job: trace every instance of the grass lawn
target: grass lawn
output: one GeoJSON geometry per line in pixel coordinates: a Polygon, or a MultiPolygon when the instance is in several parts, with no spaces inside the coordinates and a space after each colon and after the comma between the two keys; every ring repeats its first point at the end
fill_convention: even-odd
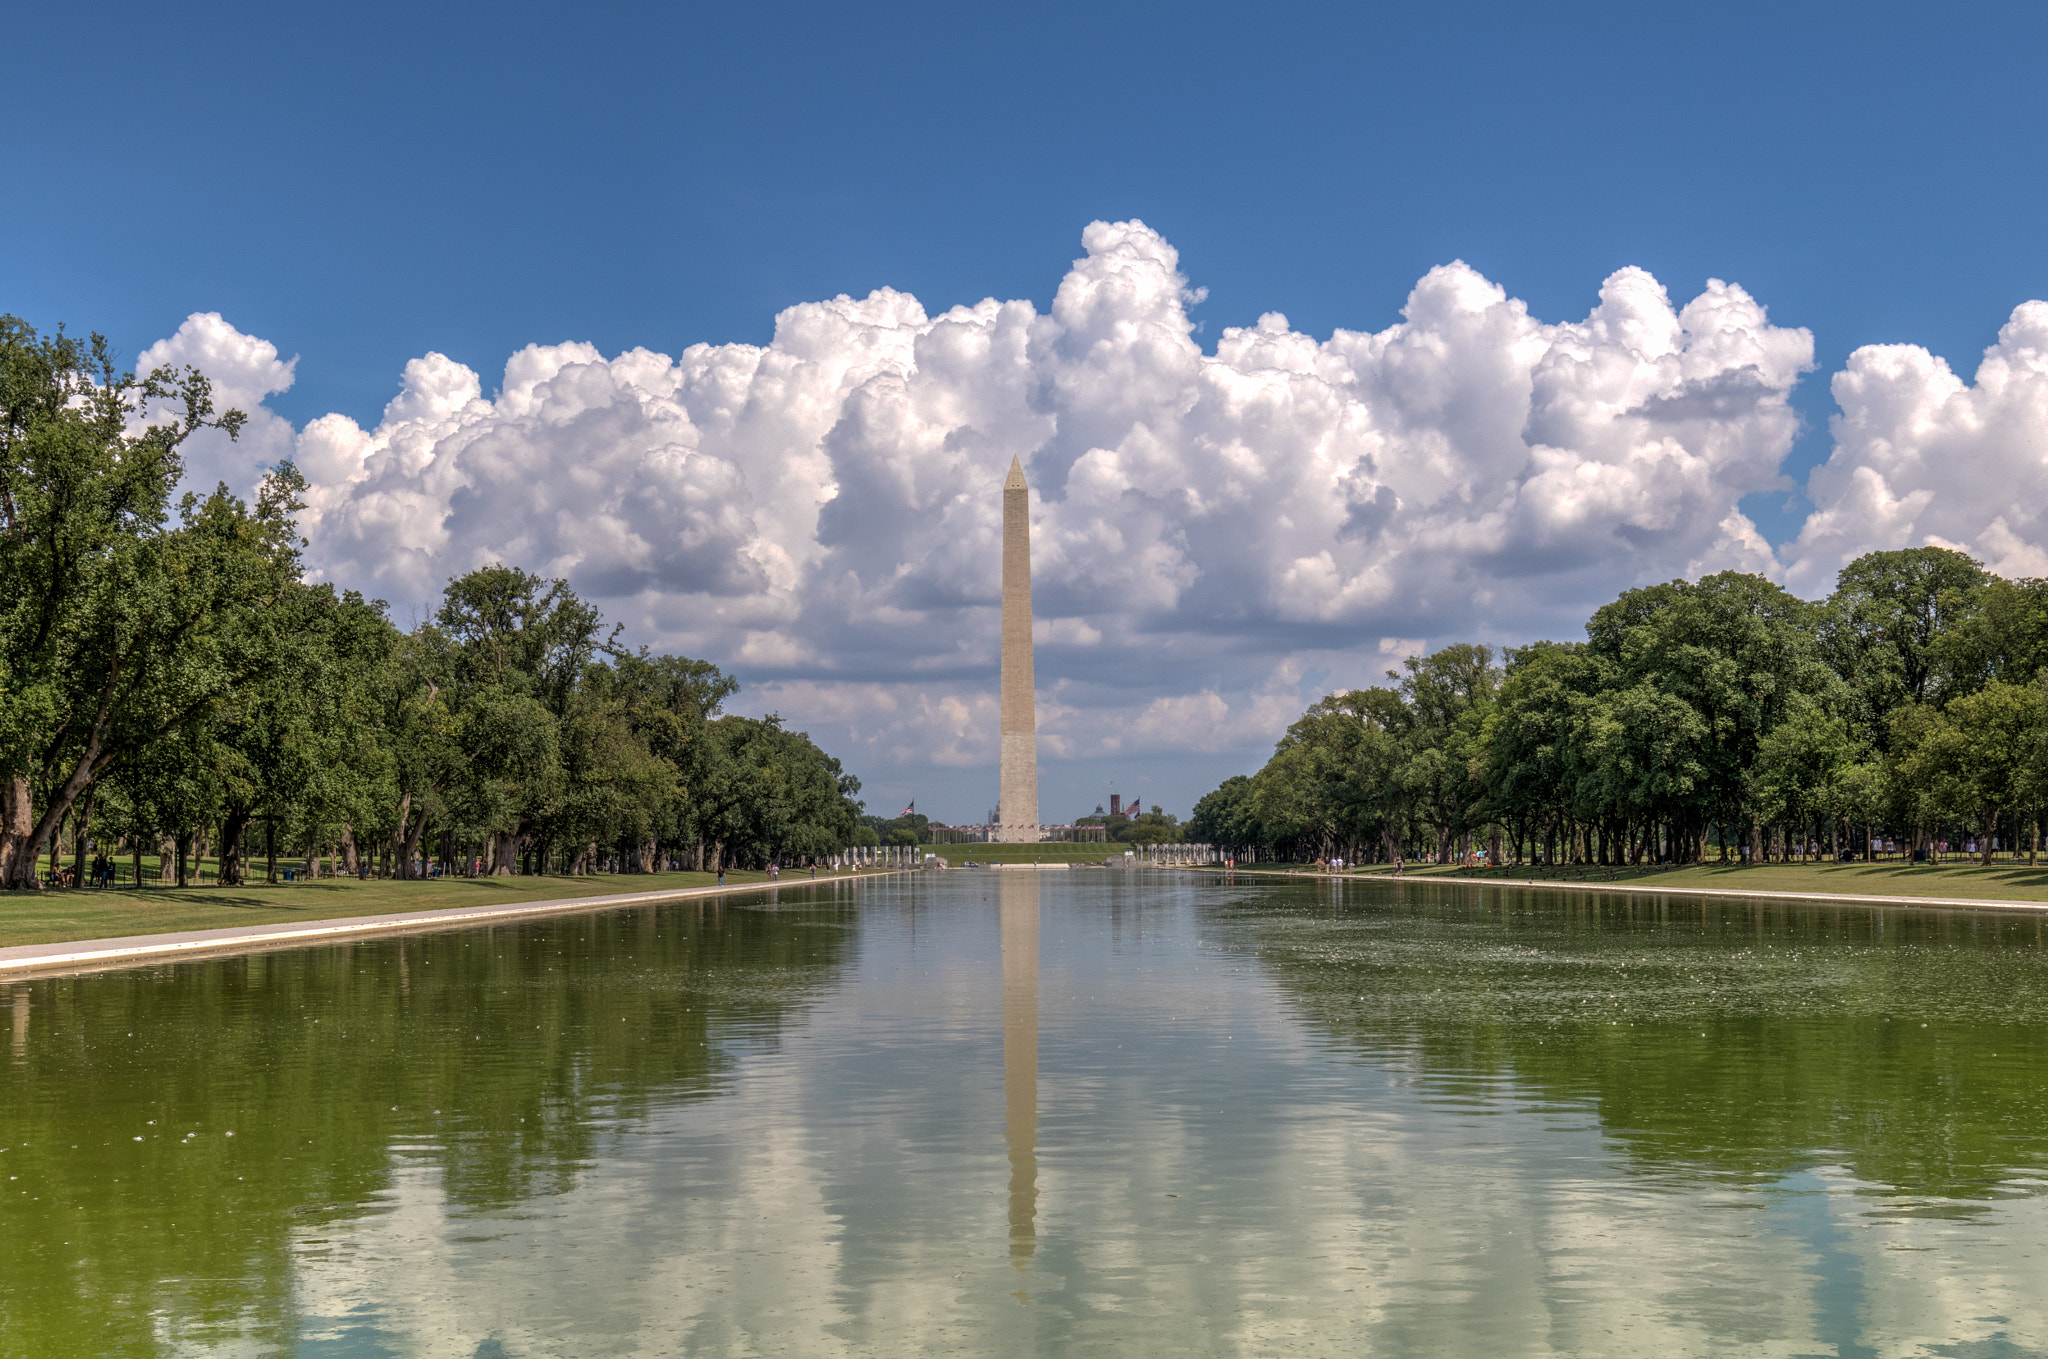
{"type": "MultiPolygon", "coordinates": [[[[672,872],[668,873],[574,877],[451,878],[416,882],[340,879],[237,888],[199,887],[135,890],[55,890],[0,894],[0,947],[18,945],[464,907],[708,886],[716,884],[716,874],[672,872]]],[[[727,886],[766,881],[765,872],[728,872],[727,886]]],[[[810,882],[808,871],[788,870],[780,881],[792,886],[810,882]]]]}
{"type": "MultiPolygon", "coordinates": [[[[2001,862],[1992,867],[1957,861],[1936,865],[1850,863],[1772,864],[1749,866],[1709,864],[1643,868],[1580,866],[1479,869],[1408,866],[1406,878],[1466,881],[1555,881],[1630,884],[1661,890],[1708,888],[1767,893],[1815,893],[2048,901],[2048,868],[2001,862]]],[[[1376,874],[1387,870],[1377,866],[1363,871],[1376,874]]]]}

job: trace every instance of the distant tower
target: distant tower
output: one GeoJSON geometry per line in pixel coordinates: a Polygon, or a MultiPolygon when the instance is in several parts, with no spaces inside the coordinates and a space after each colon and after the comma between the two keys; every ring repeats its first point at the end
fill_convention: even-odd
{"type": "Polygon", "coordinates": [[[1029,493],[1020,462],[1015,457],[1004,487],[1002,587],[999,821],[993,840],[1005,843],[1036,843],[1040,838],[1036,756],[1029,510],[1029,493]]]}

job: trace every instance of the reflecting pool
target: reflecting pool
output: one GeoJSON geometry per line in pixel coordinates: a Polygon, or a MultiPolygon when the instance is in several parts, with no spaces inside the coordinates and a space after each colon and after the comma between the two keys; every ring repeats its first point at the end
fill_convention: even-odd
{"type": "Polygon", "coordinates": [[[1830,909],[1804,904],[1135,873],[954,871],[0,986],[0,1350],[8,1354],[594,1355],[753,1354],[2015,1355],[2048,1353],[2048,920],[1995,914],[1830,909]]]}

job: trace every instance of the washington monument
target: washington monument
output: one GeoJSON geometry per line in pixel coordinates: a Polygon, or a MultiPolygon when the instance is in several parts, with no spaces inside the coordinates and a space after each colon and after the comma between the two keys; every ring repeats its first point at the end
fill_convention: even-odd
{"type": "Polygon", "coordinates": [[[1003,541],[1001,642],[1000,775],[997,821],[991,839],[1001,843],[1036,843],[1040,838],[1036,756],[1030,545],[1029,493],[1020,461],[1015,457],[1003,490],[1003,541]]]}

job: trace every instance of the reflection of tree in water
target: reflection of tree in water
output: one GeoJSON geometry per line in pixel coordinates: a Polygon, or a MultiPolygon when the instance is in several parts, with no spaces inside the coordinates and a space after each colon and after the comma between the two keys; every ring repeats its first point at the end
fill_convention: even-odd
{"type": "Polygon", "coordinates": [[[1342,910],[1274,912],[1271,898],[1237,916],[1262,961],[1312,1023],[1343,1047],[1420,1067],[1436,1095],[1518,1092],[1540,1098],[1589,1102],[1609,1135],[1648,1169],[1768,1178],[1823,1160],[1906,1194],[1977,1200],[2011,1192],[2014,1176],[2048,1166],[2048,948],[2042,919],[1981,913],[1857,909],[1675,897],[1416,889],[1393,900],[1346,887],[1342,910]]]}
{"type": "Polygon", "coordinates": [[[261,1345],[290,1348],[290,1252],[323,1224],[371,1211],[398,1160],[435,1165],[453,1211],[491,1213],[567,1187],[610,1137],[665,1106],[716,1093],[736,1045],[770,1041],[841,963],[851,919],[850,895],[785,893],[780,910],[736,909],[698,901],[475,930],[15,985],[9,1018],[26,1010],[26,1033],[0,1067],[0,1169],[0,1230],[10,1261],[0,1281],[0,1328],[13,1352],[156,1353],[161,1318],[231,1327],[261,1345]]]}

